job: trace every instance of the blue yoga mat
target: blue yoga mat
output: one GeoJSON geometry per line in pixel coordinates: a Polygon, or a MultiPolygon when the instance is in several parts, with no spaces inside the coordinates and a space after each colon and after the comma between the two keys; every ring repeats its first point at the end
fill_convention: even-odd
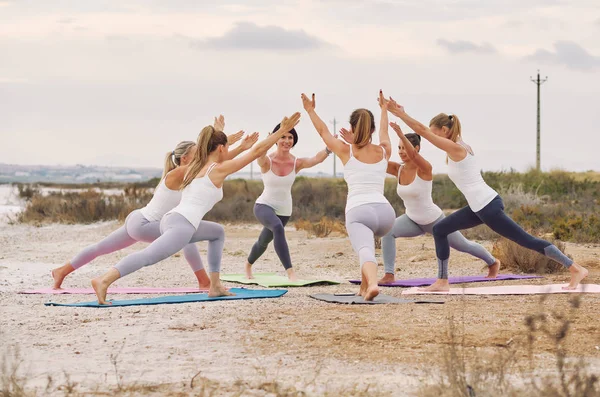
{"type": "Polygon", "coordinates": [[[96,301],[73,303],[64,303],[48,302],[44,304],[47,306],[87,307],[107,308],[114,307],[146,305],[169,304],[197,302],[215,301],[222,300],[256,299],[261,298],[275,298],[283,296],[288,291],[284,289],[272,290],[256,290],[241,288],[231,288],[230,292],[235,293],[235,296],[209,297],[206,293],[202,294],[192,294],[139,299],[127,300],[113,300],[111,305],[101,305],[96,301]]]}

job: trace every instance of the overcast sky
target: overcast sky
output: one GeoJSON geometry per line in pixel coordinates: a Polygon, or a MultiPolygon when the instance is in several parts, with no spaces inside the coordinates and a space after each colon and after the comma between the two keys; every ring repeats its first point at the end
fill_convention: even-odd
{"type": "MultiPolygon", "coordinates": [[[[263,0],[247,2],[224,0],[115,1],[91,0],[54,1],[0,0],[0,162],[23,164],[74,164],[161,167],[163,155],[182,140],[195,140],[199,131],[221,112],[226,116],[227,131],[260,131],[264,137],[284,116],[302,110],[300,92],[317,93],[317,111],[327,122],[338,119],[338,128],[347,126],[350,113],[359,106],[371,109],[380,123],[376,98],[379,88],[405,106],[408,113],[425,123],[439,112],[456,113],[462,121],[464,138],[475,150],[485,170],[517,169],[522,171],[535,164],[536,86],[529,80],[538,70],[549,79],[542,87],[542,165],[543,169],[600,170],[600,2],[596,0],[263,0]]],[[[295,155],[308,157],[324,147],[304,111],[295,155]]],[[[425,143],[422,153],[433,163],[435,173],[446,173],[443,153],[425,143]]],[[[314,170],[328,171],[332,168],[330,160],[314,170]]]]}

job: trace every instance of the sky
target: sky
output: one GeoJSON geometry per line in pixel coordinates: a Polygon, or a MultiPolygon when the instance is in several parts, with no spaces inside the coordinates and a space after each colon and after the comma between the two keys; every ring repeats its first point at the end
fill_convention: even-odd
{"type": "MultiPolygon", "coordinates": [[[[107,0],[0,0],[0,163],[64,165],[78,164],[161,168],[164,155],[181,140],[196,140],[199,131],[221,113],[226,117],[226,132],[260,132],[263,138],[284,116],[300,110],[303,117],[297,129],[300,140],[292,152],[299,157],[311,156],[324,147],[301,105],[300,93],[316,93],[318,114],[332,127],[348,127],[349,113],[364,106],[374,112],[378,127],[380,114],[376,100],[379,88],[405,106],[407,113],[426,124],[439,112],[455,114],[461,119],[464,140],[473,147],[483,170],[525,170],[535,164],[536,110],[536,85],[530,80],[538,71],[549,80],[542,85],[541,152],[543,170],[600,171],[600,2],[593,0],[263,0],[245,2],[230,0],[111,1],[107,0]]],[[[435,173],[446,173],[445,154],[425,142],[421,153],[433,164],[435,173]]],[[[332,158],[311,171],[332,172],[332,158]]],[[[392,145],[397,146],[398,138],[392,134],[392,145]]]]}

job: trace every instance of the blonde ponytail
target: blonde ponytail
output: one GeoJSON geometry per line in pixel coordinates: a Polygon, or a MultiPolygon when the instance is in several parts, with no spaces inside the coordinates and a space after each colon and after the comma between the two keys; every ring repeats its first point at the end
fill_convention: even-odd
{"type": "Polygon", "coordinates": [[[165,159],[163,172],[162,177],[163,178],[171,171],[181,164],[181,157],[189,152],[189,150],[196,144],[191,141],[182,141],[177,145],[173,151],[166,154],[165,159]]]}
{"type": "MultiPolygon", "coordinates": [[[[455,142],[462,140],[461,129],[461,124],[459,118],[455,115],[448,115],[444,113],[441,113],[431,119],[430,123],[430,127],[434,126],[438,128],[447,127],[448,131],[446,138],[451,140],[455,142]]],[[[446,158],[446,164],[448,161],[448,155],[446,158]]]]}
{"type": "Polygon", "coordinates": [[[206,126],[201,131],[198,137],[197,144],[197,149],[194,158],[189,165],[180,189],[187,187],[197,176],[208,161],[208,156],[221,145],[227,145],[227,136],[221,131],[216,130],[213,126],[206,126]]]}
{"type": "Polygon", "coordinates": [[[349,120],[355,137],[354,144],[361,148],[365,146],[371,142],[371,138],[372,134],[375,130],[375,126],[373,114],[369,110],[365,109],[356,109],[351,115],[349,120]]]}

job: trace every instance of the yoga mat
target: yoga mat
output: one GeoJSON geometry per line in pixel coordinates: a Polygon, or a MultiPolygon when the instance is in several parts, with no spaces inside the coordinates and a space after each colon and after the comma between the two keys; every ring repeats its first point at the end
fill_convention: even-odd
{"type": "Polygon", "coordinates": [[[254,273],[254,279],[247,279],[245,274],[224,274],[219,278],[223,281],[227,281],[245,284],[256,284],[265,287],[296,287],[320,284],[326,284],[328,285],[339,284],[339,282],[328,280],[300,280],[296,282],[291,282],[286,276],[280,276],[275,273],[254,273]]]}
{"type": "MultiPolygon", "coordinates": [[[[108,288],[108,294],[156,294],[179,293],[199,293],[206,292],[209,290],[201,290],[197,288],[162,288],[140,287],[124,287],[120,288],[108,288]]],[[[20,294],[95,294],[94,288],[66,288],[57,290],[52,288],[41,288],[43,289],[26,290],[18,292],[20,294]]]]}
{"type": "Polygon", "coordinates": [[[350,294],[318,294],[308,295],[312,298],[330,303],[353,304],[390,304],[413,303],[434,303],[443,304],[443,301],[436,301],[418,300],[397,298],[381,294],[376,297],[373,301],[365,301],[362,296],[358,296],[352,293],[350,294]]]}
{"type": "Polygon", "coordinates": [[[565,290],[561,289],[568,284],[551,284],[549,285],[511,285],[467,288],[450,288],[450,292],[431,292],[419,291],[418,288],[413,288],[402,291],[402,295],[432,294],[443,295],[518,295],[541,294],[570,293],[596,293],[600,294],[600,285],[596,284],[580,284],[576,290],[565,290]]]}
{"type": "Polygon", "coordinates": [[[114,307],[146,305],[169,304],[197,302],[203,302],[223,300],[258,299],[259,298],[275,298],[283,296],[288,290],[253,290],[242,288],[233,288],[229,290],[237,295],[233,296],[228,296],[209,298],[207,294],[193,294],[174,296],[166,296],[154,298],[150,298],[130,300],[113,300],[111,305],[99,305],[97,301],[70,303],[65,304],[61,303],[49,302],[45,303],[46,306],[90,307],[109,308],[114,307]]]}
{"type": "MultiPolygon", "coordinates": [[[[498,281],[507,280],[528,279],[543,278],[542,276],[528,275],[502,274],[493,279],[483,276],[467,276],[449,277],[449,284],[455,284],[477,282],[498,281]]],[[[392,283],[379,284],[380,286],[393,287],[412,287],[427,286],[433,284],[436,280],[436,278],[413,278],[415,279],[397,280],[392,283]]],[[[360,284],[361,280],[348,280],[354,284],[360,284]]]]}

